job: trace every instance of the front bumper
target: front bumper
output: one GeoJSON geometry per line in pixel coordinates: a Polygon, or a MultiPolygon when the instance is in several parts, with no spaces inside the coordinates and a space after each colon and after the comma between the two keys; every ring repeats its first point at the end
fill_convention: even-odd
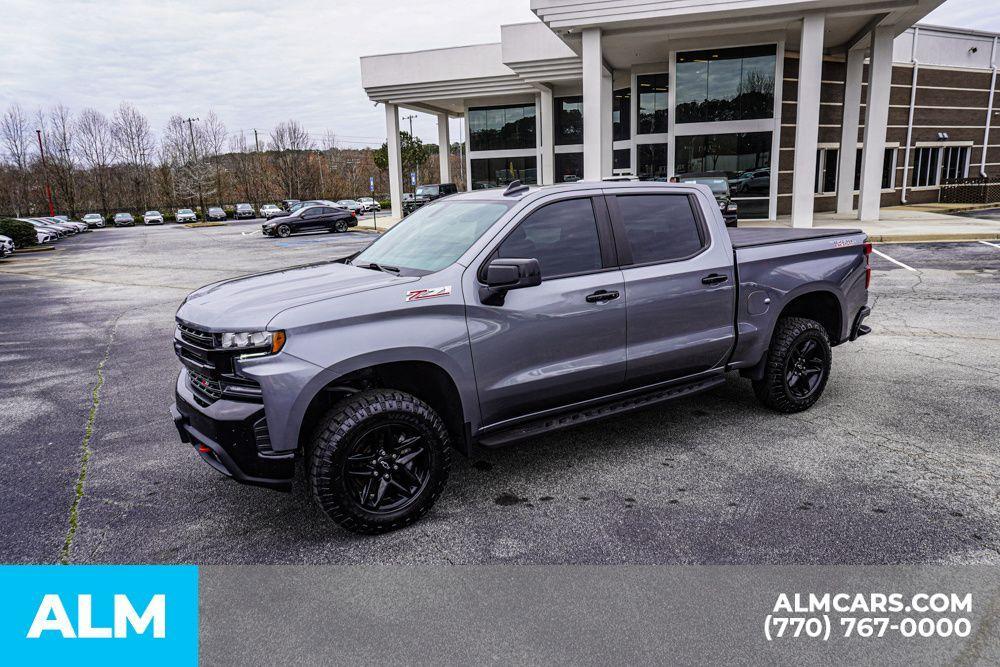
{"type": "Polygon", "coordinates": [[[290,490],[295,468],[295,452],[277,453],[270,450],[263,404],[258,403],[221,399],[205,407],[199,406],[188,384],[188,371],[183,369],[177,380],[176,401],[170,410],[182,442],[193,445],[202,460],[221,473],[241,483],[284,491],[290,490]]]}

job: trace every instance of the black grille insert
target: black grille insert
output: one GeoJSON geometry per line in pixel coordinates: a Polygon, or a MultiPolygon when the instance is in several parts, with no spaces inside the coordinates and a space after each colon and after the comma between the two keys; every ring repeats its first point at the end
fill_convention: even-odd
{"type": "Polygon", "coordinates": [[[192,344],[207,348],[213,348],[215,343],[215,337],[213,333],[205,332],[177,323],[177,327],[182,339],[192,344]]]}
{"type": "Polygon", "coordinates": [[[223,389],[220,381],[189,370],[189,382],[190,386],[195,393],[211,401],[216,401],[222,397],[223,389]]]}

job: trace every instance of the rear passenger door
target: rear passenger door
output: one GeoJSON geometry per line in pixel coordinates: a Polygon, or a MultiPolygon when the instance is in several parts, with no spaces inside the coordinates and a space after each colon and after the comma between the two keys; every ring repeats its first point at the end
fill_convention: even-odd
{"type": "Polygon", "coordinates": [[[724,364],[734,343],[734,320],[735,278],[730,245],[720,239],[712,238],[695,193],[682,191],[624,189],[608,190],[607,199],[623,273],[627,303],[627,381],[629,385],[641,385],[693,375],[717,368],[724,364]]]}

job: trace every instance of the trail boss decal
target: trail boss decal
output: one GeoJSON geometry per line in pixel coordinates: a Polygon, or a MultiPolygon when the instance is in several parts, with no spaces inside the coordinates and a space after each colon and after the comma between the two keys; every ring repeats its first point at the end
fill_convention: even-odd
{"type": "Polygon", "coordinates": [[[855,241],[852,239],[844,239],[842,240],[837,240],[833,242],[834,248],[840,248],[847,247],[855,245],[855,241]]]}
{"type": "Polygon", "coordinates": [[[405,302],[412,302],[451,295],[452,291],[452,286],[447,286],[425,289],[411,290],[405,293],[405,302]]]}

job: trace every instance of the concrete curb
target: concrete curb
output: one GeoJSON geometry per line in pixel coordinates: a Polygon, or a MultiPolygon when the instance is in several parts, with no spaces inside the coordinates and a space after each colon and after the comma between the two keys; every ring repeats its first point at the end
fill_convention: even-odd
{"type": "Polygon", "coordinates": [[[32,246],[25,248],[20,248],[16,249],[14,254],[33,253],[37,252],[54,251],[57,249],[53,246],[32,246]]]}
{"type": "Polygon", "coordinates": [[[869,241],[876,243],[910,243],[933,242],[945,242],[994,241],[1000,240],[1000,233],[928,233],[926,234],[875,234],[869,235],[869,241]]]}

